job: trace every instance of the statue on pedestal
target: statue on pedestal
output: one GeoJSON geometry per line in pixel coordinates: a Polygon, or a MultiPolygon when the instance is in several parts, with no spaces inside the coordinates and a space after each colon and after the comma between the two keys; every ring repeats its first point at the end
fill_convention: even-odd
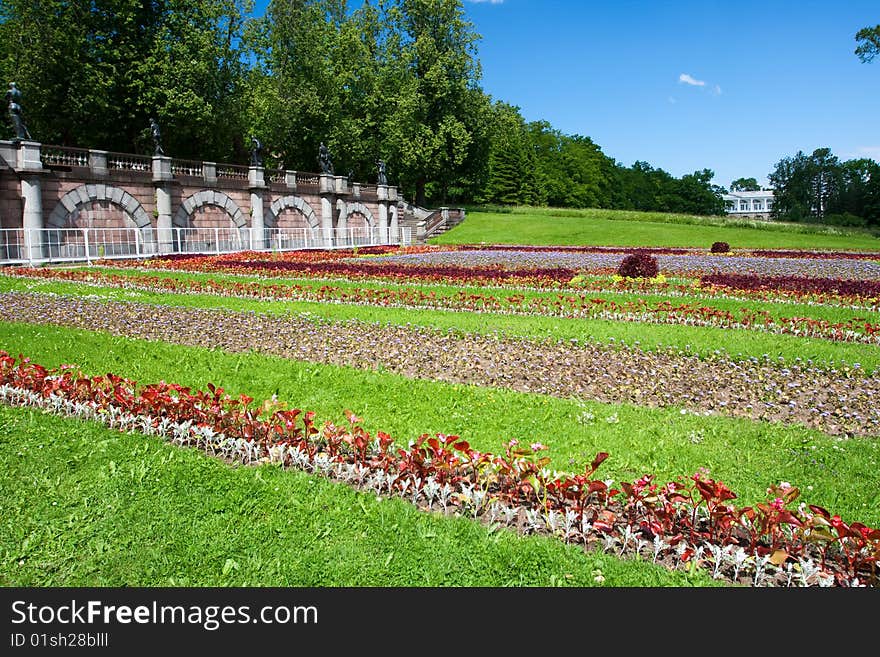
{"type": "Polygon", "coordinates": [[[251,150],[250,165],[256,167],[263,167],[263,158],[262,154],[263,146],[259,139],[252,135],[251,140],[252,146],[251,150]]]}
{"type": "Polygon", "coordinates": [[[8,110],[15,134],[15,140],[27,139],[30,140],[31,138],[23,119],[22,115],[21,100],[22,95],[15,82],[9,82],[9,88],[4,96],[8,104],[8,110]]]}
{"type": "Polygon", "coordinates": [[[386,163],[380,159],[376,162],[378,170],[378,176],[377,185],[387,185],[388,183],[386,169],[386,163]]]}
{"type": "Polygon", "coordinates": [[[150,123],[150,131],[154,146],[154,155],[165,155],[164,151],[161,144],[161,132],[158,124],[154,118],[150,117],[149,121],[150,123]]]}
{"type": "Polygon", "coordinates": [[[328,174],[333,175],[334,173],[333,167],[329,151],[325,144],[322,142],[320,143],[318,161],[320,168],[320,172],[323,174],[328,174]]]}

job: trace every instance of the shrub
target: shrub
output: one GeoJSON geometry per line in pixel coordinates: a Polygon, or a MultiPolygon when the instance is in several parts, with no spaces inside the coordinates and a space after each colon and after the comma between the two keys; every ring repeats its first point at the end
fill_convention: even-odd
{"type": "Polygon", "coordinates": [[[729,243],[717,241],[712,244],[711,249],[711,253],[726,253],[730,251],[730,247],[729,243]]]}
{"type": "Polygon", "coordinates": [[[659,267],[655,258],[648,253],[638,251],[624,257],[618,269],[618,275],[627,278],[653,278],[657,276],[659,271],[659,267]]]}

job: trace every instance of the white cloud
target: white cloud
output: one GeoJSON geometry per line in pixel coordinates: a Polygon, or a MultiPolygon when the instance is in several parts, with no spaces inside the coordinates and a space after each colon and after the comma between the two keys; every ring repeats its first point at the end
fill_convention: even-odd
{"type": "Polygon", "coordinates": [[[712,95],[719,96],[723,93],[720,86],[716,84],[713,88],[712,91],[712,95]]]}
{"type": "Polygon", "coordinates": [[[504,0],[468,0],[468,2],[475,3],[486,3],[495,5],[496,4],[503,4],[504,0]]]}
{"type": "Polygon", "coordinates": [[[681,73],[679,77],[679,82],[687,84],[693,86],[699,86],[701,87],[706,85],[705,81],[695,79],[690,75],[685,73],[681,73]]]}

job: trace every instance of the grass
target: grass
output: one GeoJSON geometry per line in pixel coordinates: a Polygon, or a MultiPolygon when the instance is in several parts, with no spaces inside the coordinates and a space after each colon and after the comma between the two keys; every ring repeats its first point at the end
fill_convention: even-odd
{"type": "Polygon", "coordinates": [[[511,586],[596,586],[595,571],[600,571],[609,586],[699,586],[716,584],[703,574],[671,572],[643,561],[623,561],[601,554],[590,554],[551,538],[519,537],[507,530],[492,530],[470,520],[420,512],[400,499],[383,500],[319,478],[273,466],[233,467],[192,450],[170,446],[156,439],[123,434],[92,423],[48,416],[32,410],[0,408],[0,495],[3,499],[0,538],[0,586],[511,586]]]}
{"type": "Polygon", "coordinates": [[[166,380],[204,389],[209,381],[222,386],[232,394],[245,393],[259,400],[273,396],[305,410],[315,410],[319,419],[344,423],[343,409],[350,409],[363,418],[368,431],[385,430],[401,444],[424,433],[458,434],[482,451],[501,452],[502,443],[512,438],[547,443],[556,470],[579,471],[601,450],[612,455],[602,466],[602,474],[620,481],[652,473],[665,482],[705,467],[739,494],[741,503],[751,504],[764,499],[767,485],[784,480],[802,488],[804,501],[828,507],[845,518],[876,525],[880,520],[880,476],[878,442],[871,438],[840,441],[812,429],[715,416],[682,415],[676,408],[656,409],[573,400],[487,388],[408,379],[389,373],[293,361],[254,353],[242,354],[112,337],[103,333],[0,323],[0,348],[15,354],[22,353],[47,366],[75,362],[91,375],[113,372],[146,383],[166,380]],[[585,410],[594,414],[593,422],[578,421],[585,410]]]}
{"type": "Polygon", "coordinates": [[[656,213],[604,210],[569,210],[518,208],[508,212],[468,212],[465,221],[443,234],[428,241],[437,244],[463,244],[578,245],[682,247],[709,248],[714,241],[726,241],[734,248],[834,249],[875,251],[880,250],[880,238],[864,231],[802,224],[781,224],[757,221],[748,223],[725,218],[705,218],[656,213]]]}
{"type": "Polygon", "coordinates": [[[693,326],[657,325],[643,323],[533,316],[520,316],[486,313],[480,314],[439,310],[418,310],[332,303],[286,301],[261,301],[211,295],[159,293],[61,282],[46,282],[0,276],[0,291],[35,291],[77,296],[97,295],[107,299],[176,306],[215,308],[276,314],[307,313],[312,316],[335,321],[356,319],[361,321],[400,325],[411,324],[439,329],[498,334],[544,339],[595,341],[608,344],[637,344],[645,349],[684,348],[705,356],[722,350],[735,358],[767,354],[791,362],[800,357],[823,365],[859,363],[869,373],[880,368],[880,348],[874,345],[844,343],[786,335],[778,335],[751,330],[693,326]]]}

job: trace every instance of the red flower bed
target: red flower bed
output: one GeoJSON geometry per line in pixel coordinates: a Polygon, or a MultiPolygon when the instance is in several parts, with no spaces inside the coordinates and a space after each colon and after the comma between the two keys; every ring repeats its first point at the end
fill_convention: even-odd
{"type": "Polygon", "coordinates": [[[790,291],[802,294],[825,294],[872,299],[880,298],[880,282],[876,281],[786,276],[762,276],[747,274],[712,274],[702,276],[700,280],[701,285],[710,286],[718,286],[730,289],[753,291],[772,290],[790,291]]]}
{"type": "Polygon", "coordinates": [[[378,431],[374,440],[360,425],[360,419],[346,411],[350,426],[318,425],[313,412],[304,412],[270,400],[259,405],[245,395],[234,398],[210,383],[206,392],[168,383],[145,385],[111,374],[89,378],[69,365],[53,370],[0,351],[0,400],[8,404],[36,406],[57,413],[102,421],[112,427],[163,436],[176,444],[195,446],[211,454],[246,463],[273,462],[340,479],[382,494],[397,495],[428,508],[435,507],[517,527],[520,531],[550,533],[572,542],[645,556],[656,562],[677,566],[699,565],[712,569],[713,576],[756,585],[803,585],[877,586],[877,563],[880,558],[880,531],[858,522],[848,522],[817,505],[793,507],[800,490],[786,483],[769,486],[767,501],[744,508],[732,504],[737,495],[721,482],[699,473],[660,485],[650,475],[615,486],[594,476],[609,454],[600,452],[581,474],[550,474],[544,445],[536,442],[526,447],[513,440],[506,444],[503,456],[480,452],[455,435],[423,435],[403,449],[387,434],[378,431]]]}

